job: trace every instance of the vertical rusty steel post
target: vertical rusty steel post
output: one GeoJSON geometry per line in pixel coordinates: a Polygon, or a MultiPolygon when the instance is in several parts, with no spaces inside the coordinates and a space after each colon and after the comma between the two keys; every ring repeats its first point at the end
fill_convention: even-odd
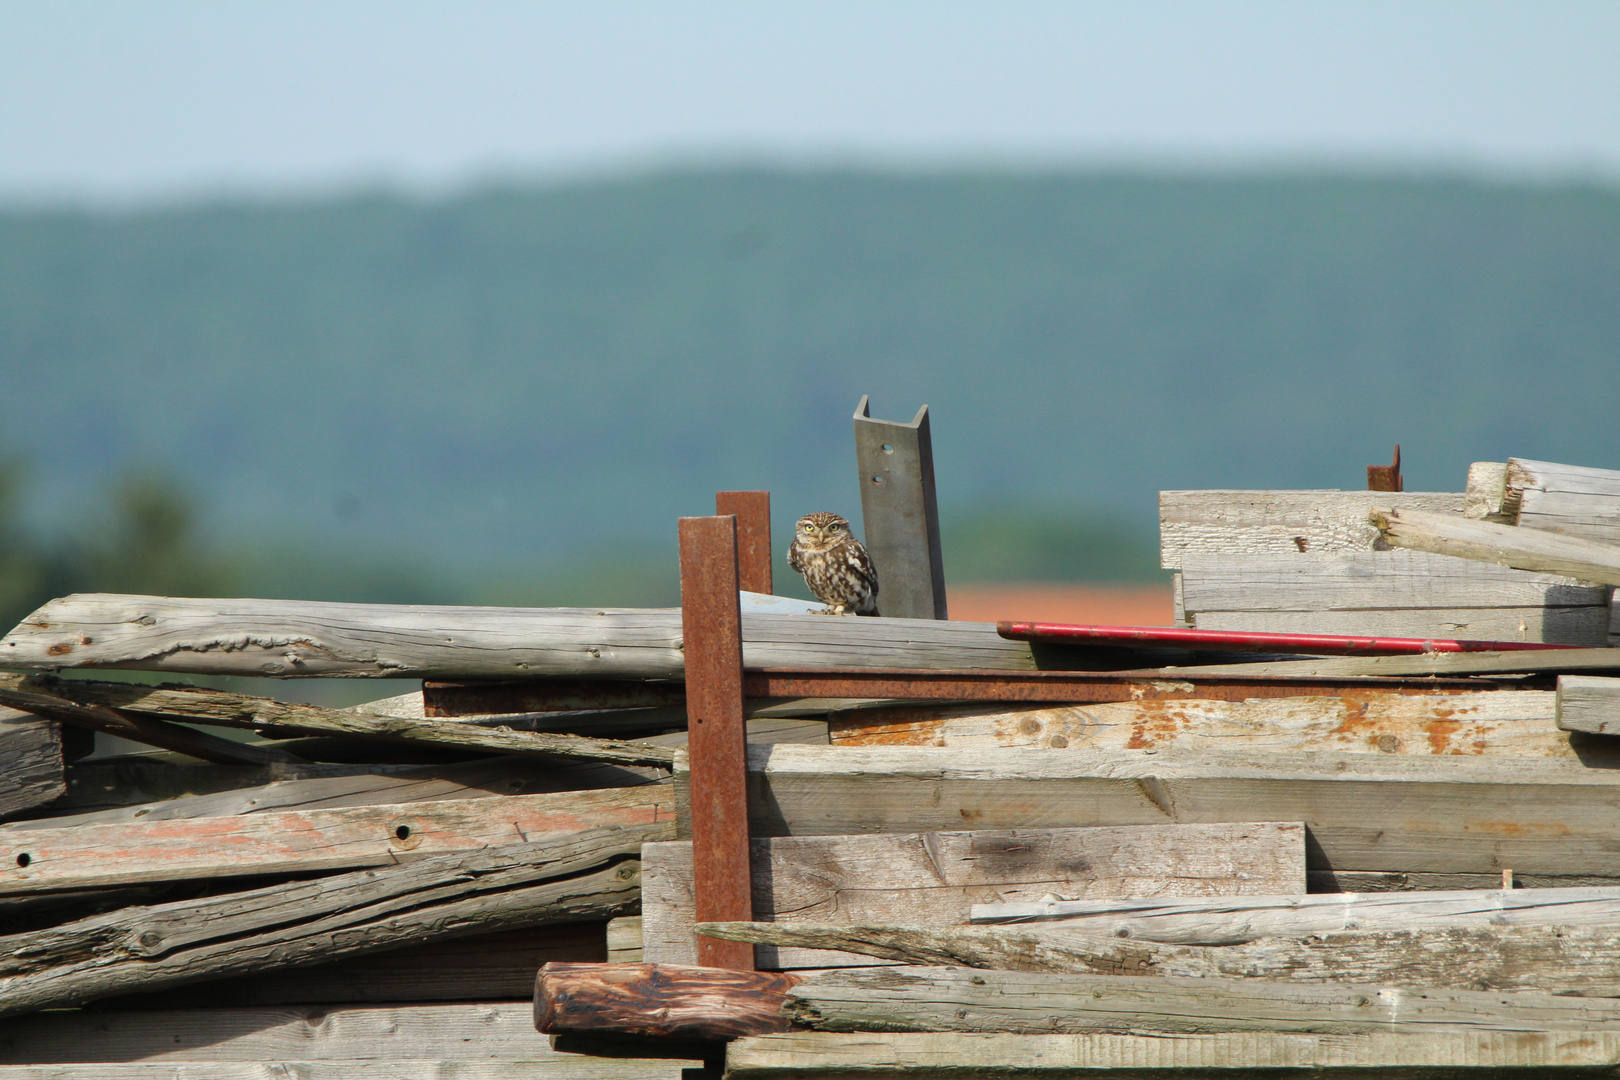
{"type": "Polygon", "coordinates": [[[868,397],[863,395],[853,417],[861,494],[863,539],[878,572],[878,610],[883,617],[947,619],[947,609],[927,405],[923,406],[910,424],[870,419],[868,397]]]}
{"type": "MultiPolygon", "coordinates": [[[[746,759],[736,517],[717,516],[679,519],[682,620],[690,760],[689,785],[696,919],[700,921],[752,920],[750,849],[747,820],[746,759]]],[[[755,969],[752,944],[697,937],[696,948],[699,965],[740,970],[755,969]]]]}
{"type": "Polygon", "coordinates": [[[737,552],[740,589],[765,594],[772,594],[772,568],[770,496],[768,491],[726,491],[716,493],[716,514],[735,516],[737,524],[737,552]]]}

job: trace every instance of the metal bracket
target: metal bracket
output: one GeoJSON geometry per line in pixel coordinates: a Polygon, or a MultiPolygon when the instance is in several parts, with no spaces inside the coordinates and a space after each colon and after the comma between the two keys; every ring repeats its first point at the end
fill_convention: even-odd
{"type": "Polygon", "coordinates": [[[1367,487],[1369,491],[1399,492],[1404,490],[1401,468],[1401,456],[1400,447],[1397,443],[1394,448],[1393,463],[1388,466],[1367,465],[1367,487]]]}
{"type": "Polygon", "coordinates": [[[870,419],[868,397],[863,395],[853,417],[861,496],[863,539],[876,567],[879,585],[878,610],[885,617],[947,619],[947,608],[927,404],[922,407],[910,424],[870,419]]]}

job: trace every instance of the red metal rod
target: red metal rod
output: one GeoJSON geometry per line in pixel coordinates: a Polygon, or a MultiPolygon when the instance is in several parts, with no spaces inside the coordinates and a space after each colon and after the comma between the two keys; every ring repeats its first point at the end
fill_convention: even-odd
{"type": "MultiPolygon", "coordinates": [[[[752,921],[750,848],[748,834],[746,754],[736,518],[729,516],[679,519],[682,615],[690,760],[690,810],[694,865],[694,896],[697,921],[752,921]]],[[[696,949],[699,965],[747,971],[755,970],[753,945],[697,936],[696,949]]]]}
{"type": "Polygon", "coordinates": [[[1583,648],[1579,646],[1543,643],[1375,637],[1309,634],[1198,630],[1182,628],[1015,622],[998,623],[999,635],[1014,640],[1071,644],[1083,642],[1131,647],[1170,647],[1222,651],[1363,656],[1418,654],[1449,652],[1494,652],[1583,648]]]}

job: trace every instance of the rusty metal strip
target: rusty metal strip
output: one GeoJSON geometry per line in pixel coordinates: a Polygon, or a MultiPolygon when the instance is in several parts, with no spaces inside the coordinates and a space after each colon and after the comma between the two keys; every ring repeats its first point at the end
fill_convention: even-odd
{"type": "Polygon", "coordinates": [[[1393,461],[1390,466],[1371,465],[1367,466],[1367,487],[1369,491],[1399,492],[1404,490],[1404,483],[1401,471],[1401,456],[1400,447],[1397,443],[1394,448],[1393,461]]]}
{"type": "MultiPolygon", "coordinates": [[[[750,848],[748,834],[746,752],[736,518],[729,516],[679,519],[683,643],[685,658],[690,765],[689,786],[694,868],[695,915],[697,921],[752,920],[750,848]]],[[[698,936],[695,943],[699,965],[740,970],[754,970],[752,945],[698,936]]]]}
{"type": "Polygon", "coordinates": [[[569,679],[489,682],[456,682],[425,680],[423,684],[424,714],[429,717],[448,717],[495,714],[557,712],[680,706],[685,706],[685,683],[677,681],[569,679]]]}
{"type": "Polygon", "coordinates": [[[725,491],[716,493],[716,515],[733,515],[737,522],[737,557],[740,588],[747,591],[768,594],[772,593],[772,568],[770,496],[768,491],[725,491]]]}

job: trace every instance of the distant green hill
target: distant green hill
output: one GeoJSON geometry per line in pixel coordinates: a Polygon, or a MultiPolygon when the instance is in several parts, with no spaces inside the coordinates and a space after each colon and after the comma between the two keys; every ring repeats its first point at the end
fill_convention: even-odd
{"type": "MultiPolygon", "coordinates": [[[[1017,576],[1005,554],[1026,549],[1043,575],[1118,577],[1151,572],[1152,512],[1159,488],[1356,486],[1401,441],[1409,488],[1458,489],[1468,462],[1513,454],[1620,467],[1620,192],[1579,186],[1506,186],[1450,179],[719,171],[486,191],[435,203],[378,195],[275,204],[210,205],[126,214],[0,213],[0,451],[30,459],[35,516],[62,523],[92,504],[104,478],[130,466],[166,471],[197,495],[206,529],[222,544],[345,553],[338,580],[408,562],[422,568],[384,591],[453,572],[498,597],[533,598],[524,581],[582,582],[672,560],[675,516],[709,511],[716,488],[771,488],[781,537],[807,509],[858,510],[849,415],[864,392],[879,416],[907,420],[921,402],[931,405],[942,502],[963,537],[996,537],[990,549],[957,548],[962,573],[1017,576]],[[1096,538],[1111,513],[1138,533],[1121,551],[1096,538]]],[[[323,555],[278,563],[282,592],[330,582],[323,555]]]]}

